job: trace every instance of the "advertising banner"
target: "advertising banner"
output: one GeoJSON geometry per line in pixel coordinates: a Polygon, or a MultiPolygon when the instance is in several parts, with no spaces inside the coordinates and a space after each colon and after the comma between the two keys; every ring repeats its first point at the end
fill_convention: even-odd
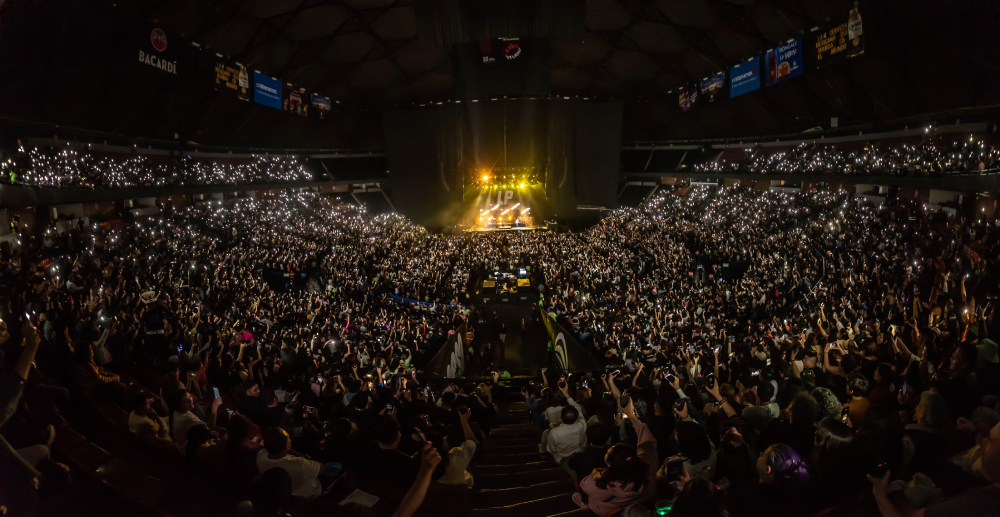
{"type": "Polygon", "coordinates": [[[173,75],[178,75],[178,57],[181,43],[180,39],[173,36],[168,37],[167,33],[159,27],[149,26],[149,30],[139,30],[137,55],[139,63],[143,66],[155,68],[165,73],[173,75]]]}
{"type": "Polygon", "coordinates": [[[282,95],[282,85],[280,81],[272,78],[255,70],[254,75],[254,102],[280,110],[283,108],[282,95]]]}
{"type": "Polygon", "coordinates": [[[552,345],[552,354],[551,358],[555,368],[562,372],[574,372],[579,373],[600,370],[602,366],[572,335],[539,307],[538,309],[541,313],[541,318],[552,345]]]}
{"type": "Polygon", "coordinates": [[[864,53],[864,36],[863,32],[862,19],[857,7],[856,7],[849,12],[848,21],[849,57],[859,56],[864,53]]]}
{"type": "Polygon", "coordinates": [[[284,110],[302,116],[308,116],[308,105],[307,101],[309,97],[305,89],[297,86],[291,83],[286,83],[285,88],[285,96],[283,100],[284,110]]]}
{"type": "Polygon", "coordinates": [[[714,102],[716,96],[721,94],[725,81],[725,71],[719,72],[701,80],[700,86],[701,91],[700,95],[703,102],[714,102]]]}
{"type": "Polygon", "coordinates": [[[813,43],[815,65],[817,69],[864,53],[864,41],[861,16],[856,7],[845,16],[834,20],[832,24],[826,27],[824,31],[816,33],[813,43]]]}
{"type": "Polygon", "coordinates": [[[479,47],[481,62],[485,64],[522,60],[523,47],[524,43],[520,38],[496,38],[492,39],[484,39],[479,42],[479,47]]]}
{"type": "Polygon", "coordinates": [[[698,100],[698,84],[690,84],[681,87],[679,97],[679,104],[682,111],[685,112],[692,110],[697,106],[698,100]]]}
{"type": "Polygon", "coordinates": [[[767,64],[767,86],[773,85],[794,77],[801,75],[803,71],[803,51],[801,38],[796,38],[789,42],[769,50],[765,53],[765,61],[767,64]]]}
{"type": "Polygon", "coordinates": [[[310,98],[313,113],[323,120],[331,110],[331,100],[327,97],[315,93],[311,93],[310,98]]]}
{"type": "Polygon", "coordinates": [[[215,58],[213,67],[215,76],[215,81],[216,89],[225,91],[235,93],[240,100],[249,101],[250,95],[249,80],[249,76],[245,66],[235,62],[221,58],[215,58]]]}
{"type": "Polygon", "coordinates": [[[466,375],[466,367],[465,360],[467,343],[465,339],[467,324],[463,323],[456,329],[454,333],[449,335],[447,342],[423,368],[427,376],[438,378],[460,378],[466,375]]]}
{"type": "Polygon", "coordinates": [[[731,98],[760,89],[760,56],[755,56],[749,60],[735,66],[730,69],[730,96],[731,98]]]}

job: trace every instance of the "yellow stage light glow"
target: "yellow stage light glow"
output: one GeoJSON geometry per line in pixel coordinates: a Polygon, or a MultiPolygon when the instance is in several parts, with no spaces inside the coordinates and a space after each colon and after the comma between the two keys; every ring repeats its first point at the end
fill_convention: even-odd
{"type": "Polygon", "coordinates": [[[489,176],[488,175],[484,175],[483,177],[483,181],[486,182],[490,181],[489,180],[489,176]]]}
{"type": "Polygon", "coordinates": [[[525,189],[525,184],[523,183],[522,182],[519,186],[519,188],[523,189],[524,187],[525,189]]]}

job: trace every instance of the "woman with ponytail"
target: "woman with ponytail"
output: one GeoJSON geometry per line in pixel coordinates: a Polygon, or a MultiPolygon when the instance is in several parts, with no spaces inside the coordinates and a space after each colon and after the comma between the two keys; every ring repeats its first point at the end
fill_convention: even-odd
{"type": "Polygon", "coordinates": [[[583,495],[577,492],[573,496],[574,501],[582,507],[586,507],[598,515],[606,515],[634,504],[654,500],[657,494],[655,476],[659,464],[656,450],[657,442],[645,423],[641,422],[630,399],[627,407],[620,409],[632,424],[637,436],[637,444],[635,448],[625,444],[615,444],[604,457],[607,468],[597,468],[580,482],[580,489],[586,496],[586,503],[583,495]]]}

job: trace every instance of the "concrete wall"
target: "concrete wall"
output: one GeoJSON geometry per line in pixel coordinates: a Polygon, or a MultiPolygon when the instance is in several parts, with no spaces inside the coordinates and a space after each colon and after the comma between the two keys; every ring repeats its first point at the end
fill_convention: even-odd
{"type": "Polygon", "coordinates": [[[959,196],[963,193],[958,192],[934,189],[931,189],[928,196],[928,202],[939,205],[950,202],[957,204],[959,196]]]}

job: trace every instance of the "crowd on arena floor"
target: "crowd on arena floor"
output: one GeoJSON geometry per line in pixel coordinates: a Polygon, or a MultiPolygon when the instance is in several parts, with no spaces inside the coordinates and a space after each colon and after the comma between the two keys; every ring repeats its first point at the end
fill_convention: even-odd
{"type": "Polygon", "coordinates": [[[242,161],[202,159],[186,157],[157,162],[146,156],[104,156],[72,149],[19,147],[16,151],[0,154],[0,182],[26,186],[52,188],[110,188],[221,185],[241,185],[263,183],[281,183],[312,180],[313,176],[295,156],[253,155],[251,159],[242,161]]]}
{"type": "Polygon", "coordinates": [[[603,370],[565,374],[550,367],[523,389],[526,416],[543,431],[539,455],[550,456],[578,482],[574,501],[598,515],[668,501],[672,516],[810,516],[829,509],[855,515],[989,515],[1000,498],[1000,369],[996,344],[997,230],[983,221],[953,220],[910,203],[877,205],[841,192],[784,193],[698,187],[662,193],[637,209],[619,209],[583,233],[530,232],[436,236],[396,215],[374,216],[309,193],[191,206],[167,217],[122,228],[83,228],[60,236],[23,236],[21,250],[0,249],[5,390],[0,404],[32,425],[18,427],[0,447],[0,460],[19,468],[0,468],[0,504],[58,478],[46,450],[46,422],[57,420],[75,391],[130,409],[129,428],[142,439],[251,494],[246,515],[279,515],[306,509],[348,471],[377,484],[377,495],[404,515],[414,512],[431,482],[476,489],[476,456],[495,423],[497,398],[510,395],[503,367],[479,381],[436,380],[421,369],[462,323],[481,317],[468,305],[477,273],[520,263],[541,274],[540,305],[606,366],[603,370]],[[121,375],[154,372],[153,396],[121,381],[121,375]],[[41,401],[51,401],[48,415],[20,411],[41,401]]]}
{"type": "Polygon", "coordinates": [[[877,142],[870,142],[861,149],[853,150],[838,149],[836,144],[801,143],[789,150],[768,153],[766,148],[758,147],[743,161],[715,160],[693,166],[695,172],[763,174],[845,175],[892,176],[930,176],[963,173],[981,174],[995,171],[1000,164],[1000,149],[983,140],[971,138],[949,142],[928,140],[915,144],[888,144],[877,142]]]}

